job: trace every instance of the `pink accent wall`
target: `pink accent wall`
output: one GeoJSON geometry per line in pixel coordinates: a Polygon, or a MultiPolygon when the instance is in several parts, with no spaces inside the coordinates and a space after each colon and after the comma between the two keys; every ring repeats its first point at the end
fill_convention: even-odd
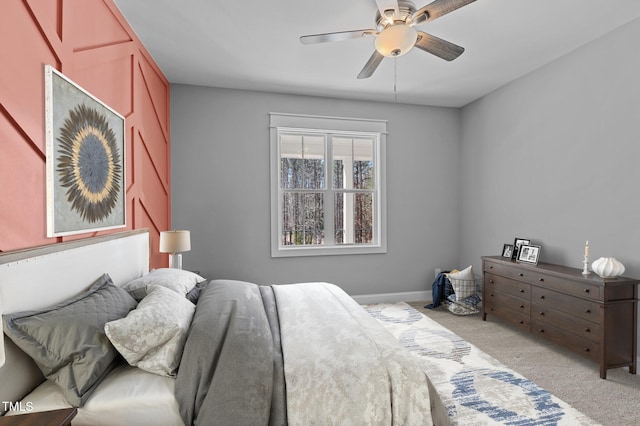
{"type": "Polygon", "coordinates": [[[126,121],[126,173],[127,229],[149,228],[151,240],[151,267],[167,266],[167,256],[158,253],[159,232],[170,228],[170,84],[111,0],[3,0],[0,9],[0,152],[0,252],[60,242],[71,239],[84,238],[99,233],[81,234],[68,237],[46,238],[46,177],[45,173],[46,151],[44,103],[44,64],[52,65],[76,83],[124,116],[126,121]]]}

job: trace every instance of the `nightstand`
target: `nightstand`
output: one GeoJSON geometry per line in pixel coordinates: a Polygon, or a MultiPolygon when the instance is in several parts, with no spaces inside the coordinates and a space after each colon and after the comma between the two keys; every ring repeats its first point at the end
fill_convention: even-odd
{"type": "Polygon", "coordinates": [[[4,416],[0,417],[0,426],[67,426],[71,424],[71,420],[77,415],[77,409],[76,407],[62,409],[49,411],[35,412],[12,416],[4,416]]]}

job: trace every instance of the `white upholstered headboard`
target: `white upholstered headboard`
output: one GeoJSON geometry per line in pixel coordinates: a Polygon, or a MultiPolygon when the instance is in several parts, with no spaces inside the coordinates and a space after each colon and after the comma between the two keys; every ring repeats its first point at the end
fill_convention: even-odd
{"type": "MultiPolygon", "coordinates": [[[[115,284],[120,286],[149,272],[149,234],[147,229],[122,232],[0,254],[0,313],[4,314],[44,308],[73,297],[89,287],[98,277],[107,272],[115,284]]],[[[43,379],[32,360],[4,336],[5,365],[0,368],[0,401],[18,401],[43,379]]]]}

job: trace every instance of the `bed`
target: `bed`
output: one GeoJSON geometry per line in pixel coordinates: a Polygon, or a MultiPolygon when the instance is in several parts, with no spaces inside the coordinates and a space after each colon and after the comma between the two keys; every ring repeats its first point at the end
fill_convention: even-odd
{"type": "Polygon", "coordinates": [[[149,271],[149,238],[147,230],[137,230],[0,254],[0,305],[3,314],[5,363],[0,369],[0,401],[10,401],[8,415],[79,406],[73,425],[153,424],[158,425],[204,424],[381,424],[432,424],[427,378],[415,358],[397,340],[340,288],[330,283],[307,283],[263,286],[234,280],[206,280],[192,272],[163,269],[149,271]]]}

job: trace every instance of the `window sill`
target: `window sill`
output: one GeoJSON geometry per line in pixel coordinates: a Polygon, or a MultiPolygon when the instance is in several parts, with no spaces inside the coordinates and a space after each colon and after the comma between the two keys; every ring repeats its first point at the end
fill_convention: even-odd
{"type": "Polygon", "coordinates": [[[377,254],[385,253],[387,252],[386,247],[379,245],[363,245],[359,246],[349,245],[344,246],[322,247],[301,246],[277,248],[272,248],[271,257],[275,258],[284,257],[322,256],[343,255],[377,254]]]}

